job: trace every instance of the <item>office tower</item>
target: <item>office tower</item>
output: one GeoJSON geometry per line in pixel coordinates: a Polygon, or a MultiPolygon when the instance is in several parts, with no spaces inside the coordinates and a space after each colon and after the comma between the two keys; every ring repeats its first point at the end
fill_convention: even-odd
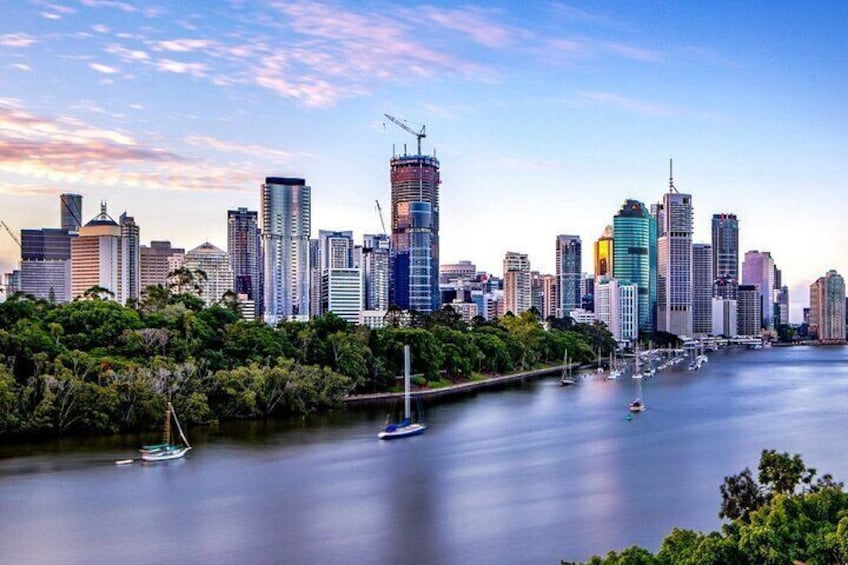
{"type": "Polygon", "coordinates": [[[101,213],[79,229],[79,236],[71,239],[71,294],[73,299],[80,296],[93,287],[101,287],[111,294],[113,299],[121,303],[125,302],[123,283],[126,267],[125,263],[126,257],[122,252],[121,237],[121,227],[108,215],[105,202],[101,202],[101,213]]]}
{"type": "Polygon", "coordinates": [[[390,240],[388,234],[365,234],[362,249],[362,270],[363,268],[365,310],[387,310],[390,304],[389,299],[390,240]]]}
{"type": "Polygon", "coordinates": [[[774,329],[774,262],[770,252],[761,252],[754,250],[745,253],[742,269],[741,283],[745,285],[757,285],[761,295],[761,327],[769,330],[774,329]]]}
{"type": "Polygon", "coordinates": [[[476,277],[476,265],[469,260],[461,260],[457,263],[453,264],[441,264],[439,267],[439,280],[440,284],[447,284],[456,282],[458,280],[473,281],[476,277]]]}
{"type": "Polygon", "coordinates": [[[251,211],[244,207],[240,207],[236,210],[228,210],[227,215],[228,232],[227,249],[233,273],[232,287],[241,300],[249,301],[254,304],[254,310],[248,317],[252,319],[261,319],[263,295],[262,290],[262,246],[258,215],[258,211],[251,211]]]}
{"type": "Polygon", "coordinates": [[[730,279],[738,285],[739,277],[738,220],[736,214],[724,213],[712,215],[713,280],[730,279]]]}
{"type": "Polygon", "coordinates": [[[711,334],[713,325],[712,320],[712,302],[714,282],[713,273],[713,252],[711,244],[693,244],[692,249],[692,313],[693,335],[702,336],[711,334]]]}
{"type": "Polygon", "coordinates": [[[72,232],[78,232],[81,226],[82,220],[82,196],[78,194],[67,194],[60,194],[60,221],[61,229],[72,232]]]}
{"type": "Polygon", "coordinates": [[[124,259],[123,263],[125,267],[122,278],[122,284],[124,291],[124,301],[129,300],[138,300],[140,296],[140,228],[135,222],[134,217],[127,216],[125,211],[119,218],[119,223],[121,231],[121,252],[124,259]]]}
{"type": "Polygon", "coordinates": [[[200,297],[207,307],[220,303],[225,293],[233,291],[233,273],[228,253],[208,242],[205,242],[186,253],[184,267],[195,274],[195,282],[200,288],[200,297]]]}
{"type": "Polygon", "coordinates": [[[358,323],[359,312],[364,310],[362,270],[354,266],[353,254],[354,248],[353,233],[349,231],[341,231],[319,230],[317,253],[317,269],[320,274],[320,310],[322,314],[332,312],[350,323],[358,323]]]}
{"type": "Polygon", "coordinates": [[[639,333],[652,333],[655,329],[657,285],[656,277],[657,269],[657,224],[643,203],[635,200],[627,199],[613,221],[613,234],[615,239],[613,268],[614,278],[628,281],[638,286],[638,299],[639,333]]]}
{"type": "Polygon", "coordinates": [[[264,320],[272,326],[281,321],[292,319],[306,321],[310,317],[309,254],[309,243],[311,228],[311,188],[305,184],[305,179],[295,178],[267,177],[261,189],[262,197],[262,236],[264,251],[264,320]]]}
{"type": "Polygon", "coordinates": [[[587,273],[582,273],[580,284],[581,305],[580,307],[585,310],[593,312],[594,308],[595,277],[587,273]]]}
{"type": "Polygon", "coordinates": [[[539,316],[543,319],[543,314],[545,307],[544,283],[543,276],[537,271],[531,271],[530,275],[531,295],[531,307],[537,311],[539,316]]]}
{"type": "Polygon", "coordinates": [[[576,235],[558,235],[556,241],[555,269],[558,280],[559,301],[557,307],[557,318],[567,318],[572,310],[580,309],[582,305],[580,287],[582,275],[582,245],[580,237],[576,235]]]}
{"type": "Polygon", "coordinates": [[[789,323],[789,290],[787,286],[782,286],[778,292],[777,290],[776,299],[775,320],[776,327],[788,325],[789,323]]]}
{"type": "Polygon", "coordinates": [[[56,303],[65,303],[71,301],[71,240],[74,234],[65,229],[46,228],[42,229],[21,229],[20,292],[56,303]]]}
{"type": "Polygon", "coordinates": [[[816,280],[810,287],[810,308],[808,333],[821,342],[844,342],[846,338],[846,293],[844,279],[834,270],[830,270],[826,275],[816,280]]]}
{"type": "Polygon", "coordinates": [[[595,257],[594,272],[594,277],[613,277],[614,246],[613,229],[611,225],[607,225],[599,239],[594,243],[594,253],[595,257]]]}
{"type": "Polygon", "coordinates": [[[353,252],[354,248],[353,235],[353,231],[341,231],[319,230],[319,246],[318,251],[319,255],[318,259],[320,268],[322,272],[335,268],[349,268],[353,267],[353,252]]]}
{"type": "Polygon", "coordinates": [[[434,157],[422,155],[397,155],[392,157],[390,174],[391,186],[391,286],[391,302],[401,308],[427,312],[438,310],[440,306],[439,279],[439,186],[440,182],[439,161],[434,157]]]}
{"type": "Polygon", "coordinates": [[[717,297],[712,298],[712,324],[711,335],[730,338],[738,335],[738,304],[736,299],[717,297]]]}
{"type": "Polygon", "coordinates": [[[657,257],[657,330],[671,333],[680,336],[691,336],[693,332],[692,307],[692,248],[693,212],[691,195],[677,192],[670,178],[670,190],[663,197],[661,218],[663,223],[658,224],[657,257]]]}
{"type": "Polygon", "coordinates": [[[557,286],[557,275],[546,274],[542,276],[542,280],[544,299],[544,306],[541,312],[544,320],[546,320],[550,317],[557,317],[557,313],[559,302],[559,294],[557,286]]]}
{"type": "Polygon", "coordinates": [[[638,287],[634,284],[607,277],[599,277],[596,282],[595,299],[595,318],[606,326],[617,342],[634,342],[638,336],[638,287]]]}
{"type": "Polygon", "coordinates": [[[159,241],[153,240],[149,246],[140,245],[139,251],[140,261],[140,288],[142,295],[148,287],[160,285],[164,287],[168,286],[168,274],[183,264],[185,250],[181,248],[172,248],[170,241],[159,241]]]}
{"type": "Polygon", "coordinates": [[[737,334],[743,336],[760,336],[762,325],[762,298],[760,290],[757,285],[747,285],[743,284],[738,286],[737,293],[737,334]]]}
{"type": "Polygon", "coordinates": [[[503,263],[505,312],[510,312],[517,316],[531,307],[531,292],[530,263],[527,254],[508,251],[505,255],[503,263]]]}

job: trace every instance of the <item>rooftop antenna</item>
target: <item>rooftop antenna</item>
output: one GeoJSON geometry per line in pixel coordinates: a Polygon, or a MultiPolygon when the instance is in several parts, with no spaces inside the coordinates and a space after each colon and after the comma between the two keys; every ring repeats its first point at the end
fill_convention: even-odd
{"type": "Polygon", "coordinates": [[[669,160],[669,192],[673,192],[677,193],[679,192],[673,182],[673,160],[671,157],[669,160]]]}

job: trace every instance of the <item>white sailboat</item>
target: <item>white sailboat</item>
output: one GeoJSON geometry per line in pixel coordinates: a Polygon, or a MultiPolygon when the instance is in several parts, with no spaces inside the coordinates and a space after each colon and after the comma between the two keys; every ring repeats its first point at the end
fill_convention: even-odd
{"type": "Polygon", "coordinates": [[[159,444],[143,446],[140,450],[142,461],[152,462],[173,460],[184,457],[187,452],[192,449],[181,427],[175,411],[170,400],[167,404],[165,415],[165,422],[163,434],[163,443],[159,444]],[[182,444],[178,444],[172,443],[171,417],[173,419],[179,434],[182,444]]]}
{"type": "Polygon", "coordinates": [[[622,371],[618,367],[616,359],[613,353],[612,355],[611,353],[609,362],[610,370],[609,374],[606,376],[610,380],[616,380],[620,375],[621,377],[622,371]]]}
{"type": "Polygon", "coordinates": [[[641,412],[646,409],[642,387],[641,381],[637,381],[637,395],[634,401],[629,403],[628,408],[630,412],[641,412]]]}
{"type": "Polygon", "coordinates": [[[570,365],[568,361],[567,348],[564,353],[563,364],[562,372],[560,382],[561,386],[570,386],[575,384],[575,381],[572,376],[571,371],[570,365]]]}
{"type": "Polygon", "coordinates": [[[386,425],[382,431],[378,433],[378,439],[396,439],[421,434],[426,430],[426,426],[419,422],[411,422],[411,396],[410,373],[410,349],[409,345],[404,345],[404,419],[399,423],[386,425]]]}

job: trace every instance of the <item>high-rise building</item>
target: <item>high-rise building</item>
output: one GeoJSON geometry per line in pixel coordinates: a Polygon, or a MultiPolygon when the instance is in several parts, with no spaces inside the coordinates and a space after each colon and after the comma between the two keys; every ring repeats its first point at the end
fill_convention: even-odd
{"type": "Polygon", "coordinates": [[[775,316],[775,321],[776,327],[788,325],[789,323],[789,290],[787,286],[782,286],[776,295],[775,316]]]}
{"type": "Polygon", "coordinates": [[[582,245],[580,237],[576,235],[558,235],[556,241],[555,269],[558,282],[559,302],[557,306],[557,318],[568,318],[571,311],[582,307],[581,285],[582,271],[582,245]]]}
{"type": "Polygon", "coordinates": [[[774,261],[770,253],[753,250],[745,253],[742,269],[741,283],[745,285],[756,285],[761,293],[761,327],[770,330],[774,329],[774,282],[775,268],[774,261]]]}
{"type": "Polygon", "coordinates": [[[439,187],[440,183],[439,162],[435,157],[422,155],[395,155],[391,160],[391,253],[392,259],[391,274],[391,302],[401,308],[427,312],[438,310],[440,306],[439,277],[439,187]]]}
{"type": "Polygon", "coordinates": [[[82,196],[78,194],[71,194],[67,193],[60,195],[60,221],[61,229],[72,232],[78,232],[82,224],[82,196]]]}
{"type": "Polygon", "coordinates": [[[508,251],[505,255],[503,263],[505,312],[511,312],[516,316],[530,309],[532,304],[531,297],[531,290],[530,263],[527,254],[508,251]]]}
{"type": "Polygon", "coordinates": [[[712,300],[712,324],[711,335],[727,337],[733,337],[739,334],[738,329],[738,315],[739,307],[736,299],[714,297],[712,300]]]}
{"type": "Polygon", "coordinates": [[[846,338],[846,292],[844,278],[834,270],[830,270],[826,275],[816,280],[810,287],[810,309],[808,333],[821,342],[844,342],[846,338]]]}
{"type": "Polygon", "coordinates": [[[638,336],[638,287],[634,284],[606,277],[599,277],[596,284],[595,297],[595,318],[606,326],[617,342],[634,342],[638,336]]]}
{"type": "Polygon", "coordinates": [[[613,277],[614,245],[613,229],[611,225],[607,225],[599,239],[594,243],[594,252],[595,258],[594,277],[613,277]]]}
{"type": "Polygon", "coordinates": [[[255,319],[260,319],[262,315],[262,304],[264,296],[262,290],[262,244],[257,211],[251,211],[244,207],[240,207],[236,210],[228,210],[227,214],[228,230],[228,240],[227,249],[234,277],[232,284],[235,293],[247,301],[251,301],[254,305],[254,310],[248,318],[255,319]]]}
{"type": "Polygon", "coordinates": [[[557,275],[546,274],[542,276],[542,282],[544,298],[544,306],[541,312],[544,320],[550,317],[557,317],[557,312],[559,304],[559,295],[557,285],[557,275]]]}
{"type": "Polygon", "coordinates": [[[737,291],[737,334],[743,336],[758,336],[761,334],[762,308],[762,298],[760,290],[757,285],[739,285],[737,291]]]}
{"type": "Polygon", "coordinates": [[[710,244],[699,243],[692,246],[692,314],[693,334],[698,337],[711,334],[713,328],[712,317],[712,302],[714,282],[713,273],[713,250],[710,244]]]}
{"type": "Polygon", "coordinates": [[[119,223],[121,231],[121,252],[124,258],[124,262],[125,269],[122,279],[125,300],[138,300],[140,296],[140,228],[135,222],[134,217],[128,216],[125,211],[119,218],[119,223]]]}
{"type": "Polygon", "coordinates": [[[317,253],[317,266],[320,273],[320,313],[331,312],[352,323],[358,323],[360,311],[364,310],[362,270],[354,265],[354,243],[352,231],[319,230],[317,253]]]}
{"type": "Polygon", "coordinates": [[[121,227],[108,215],[105,202],[102,202],[100,214],[79,229],[79,236],[71,239],[71,294],[73,298],[81,296],[92,287],[100,287],[111,293],[113,298],[120,303],[125,303],[124,286],[124,279],[126,255],[122,253],[121,236],[121,227]]]}
{"type": "Polygon", "coordinates": [[[536,309],[540,317],[542,316],[545,306],[544,283],[543,276],[537,271],[531,271],[530,275],[531,295],[531,307],[536,309]]]}
{"type": "Polygon", "coordinates": [[[64,229],[45,228],[43,229],[22,229],[21,235],[20,292],[57,303],[65,303],[71,301],[71,240],[75,233],[64,229]]]}
{"type": "Polygon", "coordinates": [[[319,242],[318,255],[319,266],[322,272],[335,268],[349,268],[353,267],[353,257],[354,243],[352,231],[343,231],[319,230],[319,242]]]}
{"type": "Polygon", "coordinates": [[[389,294],[390,240],[388,234],[365,234],[362,250],[362,262],[364,285],[365,310],[387,310],[390,305],[389,294]]]}
{"type": "Polygon", "coordinates": [[[738,284],[739,280],[739,249],[738,245],[739,237],[737,215],[728,213],[720,213],[712,215],[712,242],[713,264],[713,279],[731,279],[738,284]]]}
{"type": "Polygon", "coordinates": [[[461,260],[457,263],[453,264],[441,264],[439,268],[439,276],[440,284],[447,284],[452,283],[458,280],[462,280],[471,281],[475,279],[477,271],[476,265],[469,260],[461,260]]]}
{"type": "Polygon", "coordinates": [[[196,273],[200,272],[204,273],[197,278],[196,282],[200,288],[200,297],[208,307],[220,302],[226,293],[233,291],[233,273],[228,253],[208,242],[204,243],[185,253],[185,268],[196,273]]]}
{"type": "Polygon", "coordinates": [[[638,306],[639,326],[639,333],[651,333],[656,329],[657,263],[657,223],[643,203],[635,200],[627,199],[613,221],[613,234],[615,239],[613,268],[614,278],[627,281],[637,285],[639,302],[638,306]]]}
{"type": "Polygon", "coordinates": [[[185,250],[181,248],[172,248],[170,241],[153,240],[149,246],[140,245],[139,251],[140,261],[140,287],[142,295],[147,287],[160,285],[164,287],[168,285],[168,274],[183,264],[185,250]],[[173,263],[178,259],[178,265],[173,263]]]}
{"type": "Polygon", "coordinates": [[[280,321],[291,319],[308,321],[310,314],[309,255],[309,243],[311,228],[311,188],[305,184],[305,179],[295,178],[267,177],[262,187],[262,236],[264,252],[264,320],[274,326],[280,321]]]}
{"type": "Polygon", "coordinates": [[[657,256],[658,273],[657,278],[657,330],[664,331],[680,336],[691,336],[693,332],[692,307],[692,249],[693,211],[691,195],[677,192],[671,183],[670,191],[663,195],[662,212],[662,225],[658,227],[657,256]]]}

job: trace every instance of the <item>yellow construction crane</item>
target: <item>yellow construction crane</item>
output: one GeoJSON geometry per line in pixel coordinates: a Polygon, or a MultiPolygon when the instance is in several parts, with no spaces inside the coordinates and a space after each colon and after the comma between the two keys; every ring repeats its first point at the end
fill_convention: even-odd
{"type": "Polygon", "coordinates": [[[384,116],[397,125],[417,138],[417,154],[421,156],[421,139],[427,136],[425,132],[426,126],[421,124],[414,124],[417,125],[421,125],[420,131],[417,131],[407,125],[409,123],[414,123],[409,121],[394,117],[385,113],[384,116]]]}
{"type": "Polygon", "coordinates": [[[384,220],[381,206],[379,202],[379,200],[375,200],[376,207],[381,224],[382,228],[382,234],[385,235],[387,234],[386,228],[384,220]]]}
{"type": "Polygon", "coordinates": [[[9,227],[3,220],[0,220],[0,224],[8,233],[18,246],[19,248],[22,247],[20,240],[18,238],[9,227]]]}

